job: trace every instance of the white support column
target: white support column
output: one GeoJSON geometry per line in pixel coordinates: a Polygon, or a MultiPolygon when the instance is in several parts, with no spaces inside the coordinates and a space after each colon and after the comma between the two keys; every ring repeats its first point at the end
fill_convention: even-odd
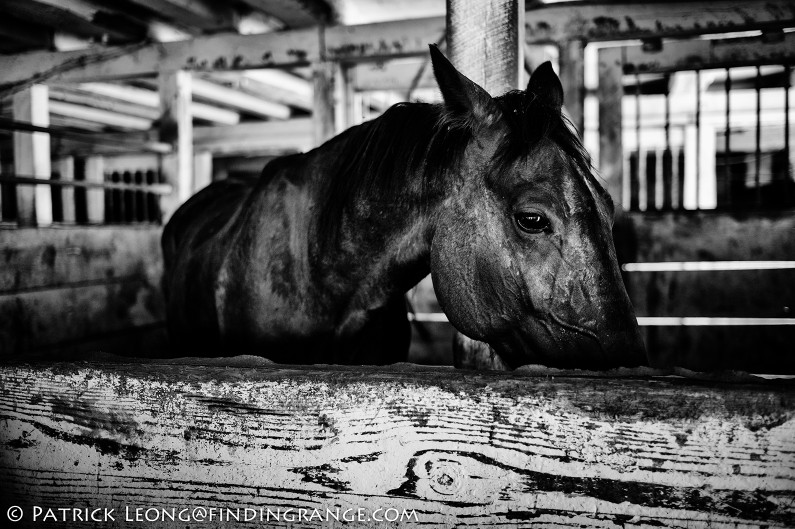
{"type": "MultiPolygon", "coordinates": [[[[51,176],[50,153],[50,136],[45,133],[13,132],[14,158],[14,173],[21,176],[34,177],[49,180],[51,176]]],[[[25,226],[46,226],[52,224],[52,195],[49,185],[18,185],[16,189],[17,198],[18,224],[25,226]]],[[[43,85],[34,85],[13,95],[13,119],[45,127],[49,126],[48,88],[43,85]]]]}
{"type": "MultiPolygon", "coordinates": [[[[91,224],[102,224],[105,220],[105,201],[104,190],[100,188],[87,188],[86,192],[87,212],[87,221],[91,224]]],[[[102,156],[96,155],[85,158],[85,181],[99,183],[104,182],[104,161],[102,156]]]]}
{"type": "Polygon", "coordinates": [[[211,183],[212,182],[213,166],[213,157],[211,151],[201,151],[194,154],[193,181],[193,192],[194,194],[211,183]]]}
{"type": "Polygon", "coordinates": [[[162,197],[161,202],[164,223],[166,222],[177,208],[190,197],[194,189],[193,178],[193,139],[191,101],[192,97],[190,72],[182,71],[172,71],[159,74],[159,85],[161,111],[160,126],[160,140],[173,146],[173,153],[163,156],[163,171],[165,182],[171,184],[174,189],[171,195],[162,197]]]}
{"type": "MultiPolygon", "coordinates": [[[[62,223],[74,224],[76,219],[75,210],[75,196],[74,187],[64,185],[61,189],[62,215],[62,223]]],[[[61,181],[74,181],[74,158],[70,156],[59,159],[57,163],[59,175],[61,181]]]]}
{"type": "Polygon", "coordinates": [[[313,67],[313,109],[312,113],[313,127],[313,145],[318,146],[336,134],[335,97],[335,65],[330,62],[321,62],[313,67]]]}

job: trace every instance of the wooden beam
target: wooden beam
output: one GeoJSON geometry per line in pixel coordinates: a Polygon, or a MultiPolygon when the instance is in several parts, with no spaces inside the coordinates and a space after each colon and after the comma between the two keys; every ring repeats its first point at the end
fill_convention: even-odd
{"type": "Polygon", "coordinates": [[[56,86],[51,86],[49,92],[50,100],[54,100],[69,103],[76,105],[88,106],[122,115],[132,116],[149,120],[156,120],[159,116],[159,111],[152,106],[146,106],[134,103],[130,103],[116,98],[104,97],[99,94],[79,89],[63,88],[56,86]]]}
{"type": "MultiPolygon", "coordinates": [[[[705,40],[675,41],[664,43],[662,50],[654,53],[643,51],[642,46],[626,46],[622,60],[624,73],[659,73],[671,71],[739,66],[773,64],[785,64],[795,62],[795,33],[784,33],[780,39],[770,39],[763,37],[705,40]]],[[[604,53],[620,54],[616,49],[604,53]]]]}
{"type": "Polygon", "coordinates": [[[372,62],[356,64],[352,76],[356,89],[362,91],[371,91],[394,90],[405,91],[411,88],[433,88],[437,86],[430,64],[426,57],[400,59],[384,62],[372,62]]]}
{"type": "Polygon", "coordinates": [[[310,81],[284,71],[275,69],[261,69],[241,72],[223,72],[208,74],[208,78],[218,83],[224,83],[234,88],[257,96],[270,101],[306,110],[312,110],[312,85],[310,81]]]}
{"type": "Polygon", "coordinates": [[[261,156],[268,155],[274,156],[307,151],[316,145],[314,138],[312,118],[295,118],[287,121],[255,123],[247,123],[236,126],[226,127],[195,128],[195,145],[197,149],[207,150],[218,156],[235,156],[239,155],[252,156],[257,155],[261,156]],[[250,133],[238,135],[240,131],[250,131],[250,133]]]}
{"type": "MultiPolygon", "coordinates": [[[[90,93],[123,101],[158,109],[160,108],[160,96],[157,91],[116,83],[99,83],[94,82],[80,84],[79,89],[90,93]]],[[[202,103],[190,102],[192,115],[196,118],[224,125],[234,125],[240,121],[240,116],[235,112],[202,103]]]]}
{"type": "Polygon", "coordinates": [[[283,22],[287,27],[294,28],[306,27],[333,22],[336,17],[333,8],[327,0],[241,0],[246,4],[251,7],[283,22]]]}
{"type": "Polygon", "coordinates": [[[165,182],[173,186],[174,192],[160,201],[165,223],[176,208],[191,196],[193,191],[192,173],[193,169],[193,135],[191,109],[191,72],[176,71],[162,74],[159,79],[161,108],[160,131],[160,140],[172,144],[174,151],[163,157],[163,174],[165,182]]]}
{"type": "Polygon", "coordinates": [[[160,16],[169,19],[173,22],[189,28],[197,28],[207,31],[234,30],[235,12],[219,3],[208,2],[207,0],[127,0],[133,3],[156,13],[160,16]]]}
{"type": "Polygon", "coordinates": [[[50,109],[52,113],[60,116],[76,118],[80,120],[99,123],[106,126],[110,126],[120,128],[138,130],[149,130],[152,126],[152,120],[118,113],[118,112],[53,100],[50,103],[50,109]]]}
{"type": "Polygon", "coordinates": [[[215,104],[228,107],[261,117],[276,119],[288,119],[291,113],[290,108],[284,105],[262,99],[258,97],[201,79],[192,79],[192,90],[194,97],[202,98],[215,104]]]}
{"type": "MultiPolygon", "coordinates": [[[[14,156],[14,170],[17,175],[31,176],[47,180],[51,178],[50,145],[49,135],[41,132],[13,132],[14,156]]],[[[45,226],[52,223],[52,197],[50,187],[46,185],[31,186],[27,185],[20,185],[16,187],[18,222],[21,226],[45,226]]],[[[44,127],[49,126],[48,90],[46,86],[36,85],[17,93],[13,96],[13,119],[44,127]]]]}
{"type": "Polygon", "coordinates": [[[671,2],[658,0],[649,2],[611,1],[594,3],[587,1],[558,3],[546,5],[530,4],[526,16],[526,32],[528,42],[535,43],[540,42],[559,43],[576,39],[588,41],[623,40],[653,37],[679,37],[740,31],[792,27],[795,23],[795,5],[789,0],[752,1],[744,0],[715,0],[706,5],[687,1],[671,2]]]}
{"type": "MultiPolygon", "coordinates": [[[[177,70],[236,70],[304,65],[320,60],[319,33],[314,29],[299,29],[256,35],[219,35],[198,37],[190,41],[128,46],[66,52],[40,52],[0,57],[0,87],[37,80],[81,82],[91,80],[151,77],[160,71],[177,70]]],[[[428,43],[438,41],[445,31],[444,18],[435,18],[352,26],[334,26],[326,29],[325,41],[327,57],[335,61],[377,60],[416,55],[426,55],[428,43]]]]}
{"type": "MultiPolygon", "coordinates": [[[[744,377],[665,378],[638,371],[633,378],[613,378],[538,369],[529,373],[491,374],[424,368],[315,367],[269,366],[263,360],[240,358],[149,362],[7,365],[0,368],[0,440],[5,448],[0,474],[0,494],[32,521],[33,506],[86,505],[115,510],[117,522],[139,507],[176,512],[198,508],[259,513],[261,508],[295,517],[300,507],[307,513],[363,508],[365,519],[416,510],[412,523],[436,527],[463,525],[498,527],[529,520],[541,527],[637,525],[663,527],[791,527],[795,521],[795,508],[790,500],[795,483],[795,391],[791,382],[744,377]]],[[[262,520],[267,525],[289,525],[289,518],[262,520]]]]}

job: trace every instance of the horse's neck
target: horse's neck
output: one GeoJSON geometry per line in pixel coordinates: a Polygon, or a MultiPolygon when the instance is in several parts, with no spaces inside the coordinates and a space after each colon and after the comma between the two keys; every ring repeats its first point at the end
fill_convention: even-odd
{"type": "MultiPolygon", "coordinates": [[[[345,220],[335,241],[319,241],[316,246],[323,255],[316,255],[312,260],[320,265],[321,271],[330,282],[330,290],[337,290],[348,299],[352,310],[371,309],[381,306],[402,295],[430,272],[429,260],[432,210],[434,205],[415,190],[411,192],[414,199],[407,201],[383,201],[377,196],[361,196],[357,204],[346,211],[345,220]]],[[[338,176],[327,164],[316,163],[319,180],[338,176]]],[[[327,151],[322,154],[321,160],[340,153],[335,151],[345,146],[332,143],[327,151]]],[[[406,182],[416,182],[419,176],[407,174],[406,182]]],[[[323,197],[318,197],[317,204],[323,204],[323,197]]]]}

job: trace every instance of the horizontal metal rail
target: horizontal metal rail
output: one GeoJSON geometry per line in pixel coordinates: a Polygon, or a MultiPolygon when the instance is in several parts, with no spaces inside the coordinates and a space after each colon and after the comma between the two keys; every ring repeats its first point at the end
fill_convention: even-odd
{"type": "Polygon", "coordinates": [[[699,271],[733,271],[756,270],[772,270],[795,269],[795,261],[695,261],[693,262],[658,262],[626,263],[621,265],[621,269],[626,272],[658,272],[699,271]]]}
{"type": "Polygon", "coordinates": [[[110,182],[98,182],[71,180],[45,179],[31,176],[0,174],[0,183],[28,185],[47,185],[63,187],[97,188],[111,190],[138,191],[160,195],[167,195],[173,193],[173,186],[169,184],[134,184],[110,182]]]}

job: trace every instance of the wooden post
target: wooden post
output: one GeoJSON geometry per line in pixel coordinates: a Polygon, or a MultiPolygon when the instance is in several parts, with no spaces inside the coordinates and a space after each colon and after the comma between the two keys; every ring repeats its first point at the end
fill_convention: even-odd
{"type": "Polygon", "coordinates": [[[354,125],[358,122],[354,113],[355,108],[354,103],[354,90],[355,86],[352,78],[354,71],[351,65],[343,64],[338,64],[334,69],[334,107],[335,133],[338,134],[350,127],[354,125]]]}
{"type": "Polygon", "coordinates": [[[163,173],[165,181],[173,186],[174,191],[170,195],[162,197],[161,204],[164,222],[166,222],[177,208],[181,204],[191,196],[193,189],[193,143],[191,101],[191,73],[184,71],[169,71],[160,74],[159,83],[161,112],[160,123],[160,141],[172,144],[173,152],[163,157],[163,173]]]}
{"type": "MultiPolygon", "coordinates": [[[[64,186],[61,189],[62,215],[62,223],[74,224],[76,219],[75,210],[75,197],[74,187],[64,186]]],[[[58,159],[58,169],[61,181],[74,181],[74,158],[70,156],[58,159]]]]}
{"type": "Polygon", "coordinates": [[[623,96],[622,69],[622,48],[607,48],[599,51],[598,57],[599,77],[598,95],[599,107],[599,167],[601,175],[606,183],[605,187],[612,197],[616,205],[622,204],[623,153],[622,140],[622,100],[623,96]]]}
{"type": "Polygon", "coordinates": [[[585,82],[584,75],[584,54],[585,42],[579,39],[564,42],[560,46],[560,53],[559,57],[560,67],[560,76],[564,91],[564,106],[569,118],[581,136],[584,132],[584,86],[585,82]]]}
{"type": "MultiPolygon", "coordinates": [[[[91,224],[102,224],[105,220],[105,199],[104,190],[100,188],[88,188],[86,191],[87,213],[87,221],[91,224]]],[[[86,158],[85,163],[85,180],[91,182],[104,182],[104,161],[102,156],[94,155],[86,158]]]]}
{"type": "Polygon", "coordinates": [[[326,61],[314,65],[313,74],[313,111],[312,115],[313,125],[313,140],[315,147],[321,144],[336,134],[335,117],[335,92],[334,88],[335,68],[333,63],[326,61]]]}
{"type": "Polygon", "coordinates": [[[524,0],[447,0],[447,32],[448,55],[451,61],[458,69],[493,95],[500,95],[509,90],[520,88],[520,81],[524,66],[523,60],[525,4],[524,0]]]}
{"type": "MultiPolygon", "coordinates": [[[[13,132],[14,156],[14,170],[16,175],[46,179],[51,179],[50,144],[49,134],[44,133],[13,132]]],[[[52,224],[52,195],[49,185],[18,185],[16,189],[17,197],[18,224],[25,226],[44,226],[52,224]]],[[[15,94],[13,98],[13,116],[15,120],[45,127],[49,126],[49,112],[48,89],[43,85],[34,85],[15,94]]]]}
{"type": "Polygon", "coordinates": [[[213,157],[211,151],[201,151],[194,154],[193,183],[193,193],[197,192],[208,185],[212,182],[213,166],[213,157]]]}

